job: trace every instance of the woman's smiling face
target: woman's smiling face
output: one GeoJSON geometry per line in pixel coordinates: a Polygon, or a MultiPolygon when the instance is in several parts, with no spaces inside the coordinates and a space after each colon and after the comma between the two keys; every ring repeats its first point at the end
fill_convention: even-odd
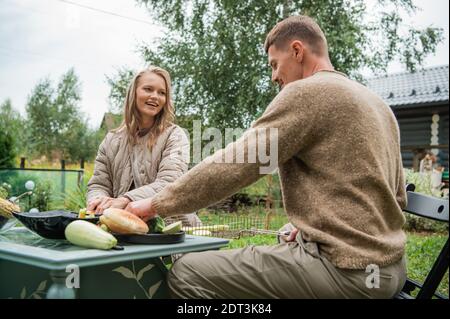
{"type": "Polygon", "coordinates": [[[142,122],[141,124],[149,123],[153,123],[155,118],[158,113],[162,110],[166,103],[166,92],[167,94],[166,86],[164,78],[155,73],[151,72],[147,72],[141,75],[138,81],[136,91],[136,100],[137,108],[141,116],[142,122]]]}

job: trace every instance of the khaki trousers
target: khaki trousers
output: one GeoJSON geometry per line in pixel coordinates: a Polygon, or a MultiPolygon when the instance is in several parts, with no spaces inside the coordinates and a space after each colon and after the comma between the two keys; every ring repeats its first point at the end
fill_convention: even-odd
{"type": "Polygon", "coordinates": [[[286,243],[270,246],[250,246],[240,249],[189,253],[183,256],[174,263],[168,275],[168,284],[172,298],[179,298],[211,299],[220,298],[234,299],[239,298],[355,298],[393,298],[402,288],[406,279],[406,271],[405,258],[395,263],[385,267],[379,268],[379,272],[360,270],[339,269],[334,266],[325,258],[321,256],[317,244],[304,241],[299,233],[295,242],[286,243]]]}

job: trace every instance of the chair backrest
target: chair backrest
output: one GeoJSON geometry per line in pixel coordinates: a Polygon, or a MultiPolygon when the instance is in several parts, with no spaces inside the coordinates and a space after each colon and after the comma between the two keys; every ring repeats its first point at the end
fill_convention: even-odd
{"type": "Polygon", "coordinates": [[[419,216],[439,221],[445,222],[449,223],[449,201],[445,199],[438,198],[410,191],[407,191],[407,207],[403,210],[409,213],[419,216]]]}
{"type": "MultiPolygon", "coordinates": [[[[419,291],[416,297],[418,299],[429,299],[434,296],[440,298],[449,298],[436,293],[437,288],[446,272],[449,268],[449,243],[448,238],[445,244],[439,255],[434,263],[423,284],[418,283],[410,279],[408,279],[398,298],[412,298],[411,293],[414,290],[418,288],[419,291]]],[[[414,192],[414,186],[410,184],[411,185],[407,185],[407,197],[408,201],[407,206],[403,211],[422,217],[432,219],[438,221],[449,223],[449,204],[448,200],[429,196],[414,192]]]]}

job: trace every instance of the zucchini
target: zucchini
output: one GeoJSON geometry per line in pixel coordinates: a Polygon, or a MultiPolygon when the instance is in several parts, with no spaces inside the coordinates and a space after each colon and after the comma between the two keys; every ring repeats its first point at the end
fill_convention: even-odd
{"type": "Polygon", "coordinates": [[[116,246],[117,244],[117,240],[114,236],[97,226],[90,222],[82,220],[77,220],[72,222],[66,227],[65,232],[65,236],[68,241],[75,245],[88,248],[92,248],[108,250],[116,246]]]}

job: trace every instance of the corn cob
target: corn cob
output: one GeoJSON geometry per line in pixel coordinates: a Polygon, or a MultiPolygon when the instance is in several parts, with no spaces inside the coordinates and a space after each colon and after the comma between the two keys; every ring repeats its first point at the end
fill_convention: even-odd
{"type": "Polygon", "coordinates": [[[6,217],[7,218],[11,218],[13,217],[12,213],[13,211],[18,212],[20,212],[20,207],[17,205],[5,199],[0,198],[0,216],[6,217]]]}

